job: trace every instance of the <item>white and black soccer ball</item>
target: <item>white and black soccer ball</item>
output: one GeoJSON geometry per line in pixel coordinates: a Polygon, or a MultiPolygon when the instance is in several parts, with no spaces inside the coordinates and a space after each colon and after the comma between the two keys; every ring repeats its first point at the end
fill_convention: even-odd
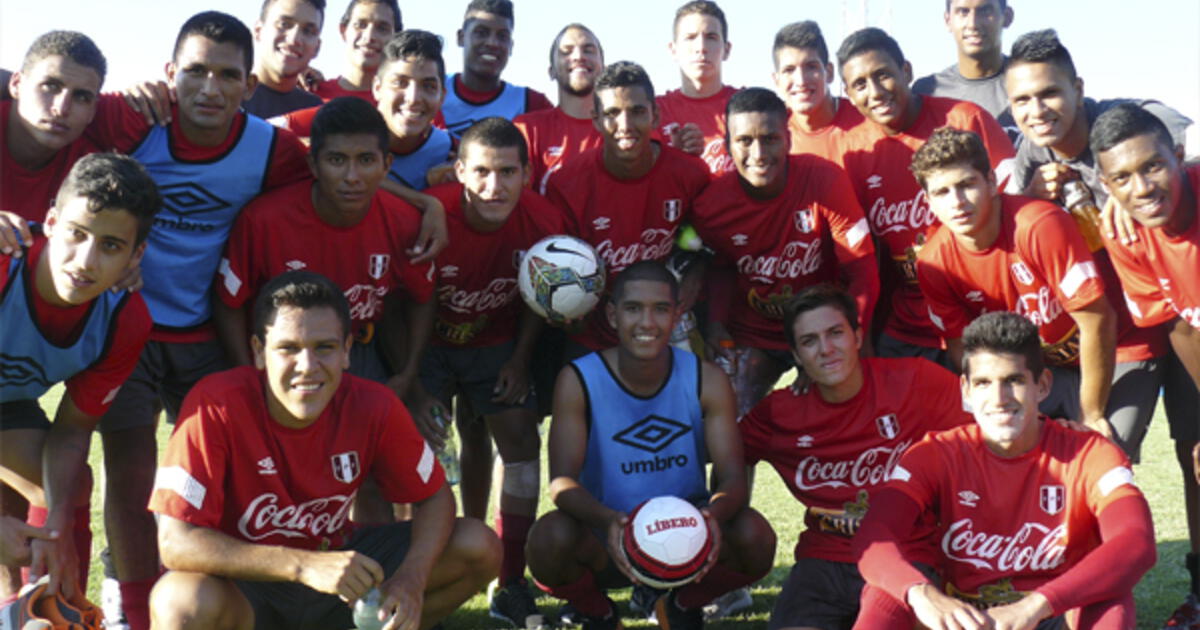
{"type": "Polygon", "coordinates": [[[629,519],[622,531],[621,546],[636,577],[647,585],[660,589],[672,589],[691,582],[704,567],[712,548],[712,541],[707,522],[700,510],[687,501],[674,496],[659,496],[648,500],[637,506],[629,515],[629,519]]]}
{"type": "Polygon", "coordinates": [[[575,237],[564,235],[553,235],[542,239],[532,246],[521,259],[518,274],[518,286],[525,303],[538,315],[553,322],[561,322],[578,319],[588,314],[599,302],[605,286],[606,274],[603,261],[589,244],[575,237]]]}

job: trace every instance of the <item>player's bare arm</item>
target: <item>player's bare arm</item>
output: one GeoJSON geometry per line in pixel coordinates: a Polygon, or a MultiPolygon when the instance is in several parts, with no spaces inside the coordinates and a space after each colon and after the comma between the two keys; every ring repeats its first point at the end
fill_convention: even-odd
{"type": "Polygon", "coordinates": [[[1105,417],[1105,410],[1112,381],[1115,362],[1116,332],[1116,317],[1106,298],[1102,296],[1090,304],[1078,310],[1069,313],[1078,326],[1080,335],[1080,400],[1084,424],[1108,437],[1112,438],[1112,429],[1105,417]]]}
{"type": "Polygon", "coordinates": [[[0,253],[7,256],[19,257],[23,256],[22,243],[27,244],[32,243],[32,234],[29,229],[27,222],[18,215],[12,212],[0,211],[0,253]]]}
{"type": "Polygon", "coordinates": [[[1169,337],[1172,347],[1194,381],[1200,389],[1200,330],[1192,326],[1182,318],[1176,318],[1169,326],[1169,337]]]}
{"type": "Polygon", "coordinates": [[[438,559],[444,552],[454,526],[455,498],[445,483],[434,495],[417,505],[413,519],[411,544],[404,559],[393,575],[388,577],[380,586],[382,598],[380,608],[385,617],[395,615],[389,627],[398,630],[414,629],[418,627],[424,605],[424,597],[431,574],[438,559]]]}
{"type": "Polygon", "coordinates": [[[517,333],[512,356],[498,371],[496,389],[493,400],[507,404],[523,404],[529,392],[530,365],[537,337],[543,327],[543,319],[535,314],[527,307],[522,304],[519,317],[517,333]]]}
{"type": "Polygon", "coordinates": [[[314,551],[271,545],[263,545],[241,541],[215,529],[199,526],[161,514],[158,530],[159,547],[163,565],[169,570],[198,573],[233,579],[260,581],[289,581],[304,584],[320,592],[335,595],[348,602],[364,595],[383,580],[383,570],[376,561],[355,551],[314,551]]]}
{"type": "Polygon", "coordinates": [[[213,303],[212,320],[227,360],[234,366],[251,365],[252,361],[248,341],[250,334],[247,307],[235,308],[230,307],[214,294],[213,303]]]}
{"type": "Polygon", "coordinates": [[[31,559],[31,544],[34,539],[53,540],[58,537],[58,532],[45,528],[32,526],[19,519],[8,516],[0,516],[0,564],[11,566],[27,565],[31,559]]]}
{"type": "Polygon", "coordinates": [[[419,192],[390,178],[386,178],[380,183],[380,188],[397,196],[417,208],[423,216],[416,242],[406,251],[415,265],[433,260],[449,243],[448,230],[446,223],[444,206],[436,198],[419,192]]]}
{"type": "Polygon", "coordinates": [[[701,406],[704,419],[706,445],[716,481],[710,500],[708,509],[717,522],[724,523],[747,505],[747,493],[742,441],[737,428],[734,395],[728,378],[722,370],[710,362],[702,362],[701,406]]]}

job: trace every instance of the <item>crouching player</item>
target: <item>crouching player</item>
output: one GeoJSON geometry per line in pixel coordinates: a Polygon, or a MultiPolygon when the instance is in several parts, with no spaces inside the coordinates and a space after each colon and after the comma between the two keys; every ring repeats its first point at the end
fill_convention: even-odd
{"type": "Polygon", "coordinates": [[[496,537],[481,521],[454,518],[454,500],[433,451],[418,434],[406,409],[386,386],[343,373],[348,366],[352,341],[349,305],[338,286],[312,272],[294,271],[277,276],[263,288],[255,304],[252,344],[255,364],[217,373],[200,381],[190,392],[156,478],[150,509],[160,515],[159,550],[168,572],[160,579],[151,595],[151,614],[155,628],[345,628],[353,625],[349,603],[379,588],[381,615],[396,615],[386,628],[428,628],[454,610],[496,575],[501,552],[496,537]],[[389,501],[418,504],[413,521],[358,528],[347,518],[357,490],[369,476],[389,501]]]}
{"type": "Polygon", "coordinates": [[[669,337],[680,313],[676,278],[658,261],[641,261],[627,267],[615,280],[610,302],[605,305],[608,322],[617,332],[619,346],[578,358],[561,371],[555,388],[553,419],[549,441],[551,494],[557,509],[541,517],[530,531],[527,549],[530,570],[545,591],[566,600],[581,614],[584,630],[600,630],[622,627],[614,606],[602,590],[637,583],[617,539],[630,511],[647,498],[668,494],[703,503],[715,545],[702,577],[659,598],[654,609],[660,626],[678,630],[703,627],[702,607],[718,596],[758,580],[770,570],[774,557],[775,534],[762,516],[748,506],[745,473],[734,414],[733,393],[726,377],[716,366],[669,345],[669,337]],[[705,483],[705,461],[711,461],[716,482],[711,494],[705,483]]]}
{"type": "Polygon", "coordinates": [[[78,577],[85,578],[90,558],[89,501],[92,477],[85,461],[93,429],[134,367],[151,329],[150,314],[140,294],[108,290],[140,263],[149,231],[161,203],[157,187],[143,168],[133,159],[112,154],[94,154],[81,158],[69,172],[38,235],[14,213],[0,211],[0,319],[3,323],[0,351],[0,480],[23,494],[30,502],[29,523],[61,533],[57,539],[31,540],[32,574],[51,573],[51,593],[59,589],[70,596],[78,577]],[[67,387],[51,424],[37,401],[53,385],[64,380],[67,387]]]}
{"type": "Polygon", "coordinates": [[[1133,587],[1155,561],[1155,542],[1148,504],[1133,482],[1129,459],[1100,433],[1075,431],[1038,414],[1038,402],[1049,394],[1051,375],[1044,367],[1037,326],[1017,314],[993,311],[978,318],[963,331],[962,395],[974,412],[976,424],[932,434],[901,457],[888,486],[879,492],[854,544],[863,553],[859,565],[868,584],[857,628],[911,628],[915,618],[929,628],[998,629],[1062,627],[1055,617],[1077,608],[1076,629],[1125,629],[1135,625],[1133,587]],[[912,524],[932,515],[938,522],[938,554],[945,584],[943,591],[913,567],[903,543],[911,539],[912,524]]]}

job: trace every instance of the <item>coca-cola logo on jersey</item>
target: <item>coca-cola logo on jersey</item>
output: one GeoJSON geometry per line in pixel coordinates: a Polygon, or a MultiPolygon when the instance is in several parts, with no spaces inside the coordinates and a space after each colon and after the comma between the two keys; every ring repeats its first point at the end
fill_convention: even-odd
{"type": "Polygon", "coordinates": [[[723,139],[719,138],[707,143],[704,150],[700,156],[708,166],[711,173],[717,174],[734,171],[734,165],[732,159],[725,151],[723,139]]]}
{"type": "Polygon", "coordinates": [[[781,255],[761,256],[744,255],[737,260],[739,272],[743,275],[766,278],[792,279],[818,272],[821,265],[821,240],[814,240],[810,242],[796,241],[790,242],[785,246],[781,255]]]}
{"type": "Polygon", "coordinates": [[[913,441],[909,439],[894,446],[881,446],[863,451],[855,460],[824,461],[815,456],[807,456],[798,463],[795,475],[795,485],[802,490],[813,490],[824,487],[839,488],[851,486],[860,487],[876,486],[888,480],[892,471],[900,457],[913,441]]]}
{"type": "Polygon", "coordinates": [[[494,278],[484,288],[473,291],[467,291],[460,289],[453,285],[445,285],[438,287],[439,302],[457,313],[485,312],[501,308],[513,301],[517,291],[517,282],[515,278],[494,278]]]}
{"type": "Polygon", "coordinates": [[[1036,293],[1028,293],[1020,295],[1016,305],[1015,311],[1039,327],[1056,320],[1063,312],[1062,306],[1047,286],[1043,286],[1036,293]]]}
{"type": "Polygon", "coordinates": [[[345,296],[350,305],[350,316],[353,321],[371,321],[377,318],[382,311],[384,298],[387,293],[387,288],[366,284],[356,284],[345,292],[345,296]]]}
{"type": "Polygon", "coordinates": [[[675,227],[670,229],[656,228],[648,228],[643,231],[639,241],[625,245],[614,247],[611,239],[606,239],[598,244],[595,249],[604,261],[609,271],[619,271],[636,262],[643,260],[658,260],[665,259],[670,253],[674,243],[675,227]]]}
{"type": "Polygon", "coordinates": [[[941,544],[943,552],[949,559],[972,565],[976,568],[1002,572],[1045,571],[1053,570],[1063,564],[1066,548],[1064,543],[1066,524],[1060,524],[1052,529],[1040,523],[1025,522],[1013,536],[976,531],[972,518],[964,518],[950,525],[942,538],[941,544]]]}
{"type": "Polygon", "coordinates": [[[298,505],[280,505],[278,496],[273,493],[263,493],[250,502],[237,524],[239,533],[248,540],[254,541],[261,540],[273,535],[279,535],[291,538],[317,538],[339,534],[345,526],[354,495],[334,495],[313,499],[298,505]]]}
{"type": "Polygon", "coordinates": [[[869,213],[869,219],[877,235],[892,232],[899,232],[911,229],[918,230],[923,230],[937,223],[936,217],[930,210],[926,202],[924,190],[920,190],[911,200],[905,200],[894,203],[888,204],[883,197],[877,197],[873,203],[869,213]]]}

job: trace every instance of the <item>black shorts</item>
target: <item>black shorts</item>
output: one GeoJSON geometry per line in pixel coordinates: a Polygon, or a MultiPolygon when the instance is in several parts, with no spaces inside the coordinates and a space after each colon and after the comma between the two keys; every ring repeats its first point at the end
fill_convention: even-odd
{"type": "Polygon", "coordinates": [[[132,373],[121,387],[108,411],[100,420],[98,430],[103,433],[155,426],[158,413],[165,410],[169,423],[175,421],[184,398],[193,385],[206,375],[229,368],[223,351],[216,340],[187,343],[152,341],[147,342],[132,373]]]}
{"type": "MultiPolygon", "coordinates": [[[[51,424],[47,416],[37,400],[17,400],[0,403],[0,431],[20,429],[38,429],[46,431],[50,429],[51,424]]],[[[63,396],[68,395],[64,391],[63,396]]]]}
{"type": "Polygon", "coordinates": [[[499,413],[516,408],[536,410],[536,396],[531,389],[524,403],[513,405],[491,401],[499,370],[512,356],[515,344],[511,340],[496,345],[480,347],[465,347],[431,346],[425,352],[420,363],[419,373],[422,384],[430,394],[444,402],[455,394],[465,397],[473,413],[485,416],[499,413]]]}
{"type": "MultiPolygon", "coordinates": [[[[351,608],[337,596],[318,592],[305,585],[293,582],[264,582],[233,580],[252,606],[255,616],[254,630],[319,630],[354,627],[351,608]]],[[[362,528],[354,534],[349,543],[343,550],[354,550],[370,557],[382,565],[385,577],[393,575],[406,555],[410,545],[411,533],[411,521],[362,528]]]]}

